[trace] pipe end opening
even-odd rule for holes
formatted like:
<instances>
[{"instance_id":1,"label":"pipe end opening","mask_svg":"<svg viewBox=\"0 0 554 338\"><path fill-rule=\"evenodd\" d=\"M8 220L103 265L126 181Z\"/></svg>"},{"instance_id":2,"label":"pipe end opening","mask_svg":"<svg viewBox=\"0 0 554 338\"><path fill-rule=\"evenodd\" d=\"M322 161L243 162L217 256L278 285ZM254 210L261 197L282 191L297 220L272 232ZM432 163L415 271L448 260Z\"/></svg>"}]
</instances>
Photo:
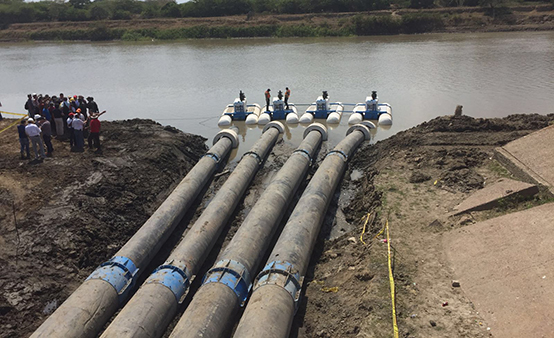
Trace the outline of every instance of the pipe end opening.
<instances>
[{"instance_id":1,"label":"pipe end opening","mask_svg":"<svg viewBox=\"0 0 554 338\"><path fill-rule=\"evenodd\" d=\"M317 131L321 133L323 142L328 140L328 133L327 129L323 124L319 123L313 123L305 129L303 136L303 138L307 138L305 137L312 131Z\"/></svg>"}]
</instances>

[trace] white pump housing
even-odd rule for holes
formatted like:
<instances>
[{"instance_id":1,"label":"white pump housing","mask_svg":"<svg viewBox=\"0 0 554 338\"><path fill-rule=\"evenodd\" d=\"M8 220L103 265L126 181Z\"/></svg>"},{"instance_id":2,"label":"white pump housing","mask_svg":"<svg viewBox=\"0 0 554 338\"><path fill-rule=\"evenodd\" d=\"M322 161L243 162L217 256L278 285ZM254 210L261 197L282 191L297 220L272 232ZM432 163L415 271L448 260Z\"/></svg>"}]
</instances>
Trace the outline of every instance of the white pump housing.
<instances>
[{"instance_id":1,"label":"white pump housing","mask_svg":"<svg viewBox=\"0 0 554 338\"><path fill-rule=\"evenodd\" d=\"M241 101L238 97L234 102L233 104L234 106L234 112L237 113L245 113L246 111L246 99L245 101Z\"/></svg>"},{"instance_id":2,"label":"white pump housing","mask_svg":"<svg viewBox=\"0 0 554 338\"><path fill-rule=\"evenodd\" d=\"M378 97L375 98L377 99L371 99L373 98L369 96L367 97L366 98L366 109L369 111L377 111L378 109Z\"/></svg>"},{"instance_id":3,"label":"white pump housing","mask_svg":"<svg viewBox=\"0 0 554 338\"><path fill-rule=\"evenodd\" d=\"M273 101L273 110L276 111L280 111L284 110L284 101L279 99L280 98L274 98Z\"/></svg>"},{"instance_id":4,"label":"white pump housing","mask_svg":"<svg viewBox=\"0 0 554 338\"><path fill-rule=\"evenodd\" d=\"M323 99L323 97L321 96L319 96L316 101L316 110L321 111L325 111L329 110L328 107L328 99Z\"/></svg>"}]
</instances>

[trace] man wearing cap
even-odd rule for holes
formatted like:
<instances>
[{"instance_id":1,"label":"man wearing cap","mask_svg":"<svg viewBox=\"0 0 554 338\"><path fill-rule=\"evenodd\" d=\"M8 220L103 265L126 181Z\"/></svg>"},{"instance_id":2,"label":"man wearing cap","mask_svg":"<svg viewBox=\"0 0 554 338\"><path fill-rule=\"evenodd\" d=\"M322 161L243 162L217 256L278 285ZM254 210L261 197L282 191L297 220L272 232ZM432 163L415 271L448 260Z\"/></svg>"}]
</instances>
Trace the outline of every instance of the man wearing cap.
<instances>
[{"instance_id":1,"label":"man wearing cap","mask_svg":"<svg viewBox=\"0 0 554 338\"><path fill-rule=\"evenodd\" d=\"M25 131L27 119L23 118L20 122L20 125L17 126L19 137L20 147L21 159L29 159L30 157L29 139ZM26 152L26 157L24 156L24 152Z\"/></svg>"},{"instance_id":2,"label":"man wearing cap","mask_svg":"<svg viewBox=\"0 0 554 338\"><path fill-rule=\"evenodd\" d=\"M38 120L38 123L42 133L42 137L45 145L46 145L47 149L46 157L50 157L52 156L53 148L51 141L52 132L51 131L51 124L48 120L41 116Z\"/></svg>"},{"instance_id":3,"label":"man wearing cap","mask_svg":"<svg viewBox=\"0 0 554 338\"><path fill-rule=\"evenodd\" d=\"M73 123L74 113L69 113L67 118L66 123L68 130L69 133L70 147L73 148L75 144L75 140L74 131L72 124Z\"/></svg>"},{"instance_id":4,"label":"man wearing cap","mask_svg":"<svg viewBox=\"0 0 554 338\"><path fill-rule=\"evenodd\" d=\"M29 118L27 121L28 124L25 128L25 132L29 138L32 145L35 156L35 160L39 160L45 158L44 147L40 136L41 132L40 128L35 124L33 119ZM38 153L37 146L40 150L40 158Z\"/></svg>"},{"instance_id":5,"label":"man wearing cap","mask_svg":"<svg viewBox=\"0 0 554 338\"><path fill-rule=\"evenodd\" d=\"M79 152L83 152L84 150L84 137L83 132L84 126L84 122L81 118L82 115L78 113L73 116L72 122L72 126L74 135L75 143L75 151Z\"/></svg>"}]
</instances>

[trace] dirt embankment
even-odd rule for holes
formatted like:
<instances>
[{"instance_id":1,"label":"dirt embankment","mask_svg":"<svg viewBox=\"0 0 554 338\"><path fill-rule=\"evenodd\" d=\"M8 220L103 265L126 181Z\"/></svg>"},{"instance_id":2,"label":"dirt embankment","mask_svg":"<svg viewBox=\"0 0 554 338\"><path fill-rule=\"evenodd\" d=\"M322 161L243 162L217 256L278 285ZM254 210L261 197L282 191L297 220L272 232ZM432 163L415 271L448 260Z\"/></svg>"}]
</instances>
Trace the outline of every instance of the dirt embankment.
<instances>
[{"instance_id":1,"label":"dirt embankment","mask_svg":"<svg viewBox=\"0 0 554 338\"><path fill-rule=\"evenodd\" d=\"M492 214L478 213L467 216L449 217L450 210L468 194L508 174L491 156L494 148L554 122L554 115L515 115L502 119L486 119L439 117L373 145L366 144L356 153L330 208L305 279L304 292L290 337L390 337L392 332L391 307L386 246L380 239L373 239L388 219L391 232L398 318L401 337L488 337L487 326L460 289L451 287L452 272L447 265L440 242L440 234ZM66 144L55 143L54 158L34 167L19 160L17 137L0 133L0 264L3 272L0 276L0 337L27 337L84 279L101 262L109 258L142 224L205 151L202 138L184 134L148 121L133 120L107 123L103 126L104 155L68 153ZM232 218L231 224L219 240L216 250L225 246L272 177L293 151L287 143L279 141ZM223 175L211 183L200 206L205 205L227 176ZM362 217L370 213L375 216L367 225L363 243L359 240L363 225ZM515 208L543 201L539 198L508 206ZM325 144L319 155L319 162L328 150ZM12 213L13 200L15 204L17 228Z\"/></svg>"},{"instance_id":2,"label":"dirt embankment","mask_svg":"<svg viewBox=\"0 0 554 338\"><path fill-rule=\"evenodd\" d=\"M549 196L542 196L504 206L490 212L478 212L463 216L450 217L451 210L469 194L509 174L493 157L493 149L553 123L554 115L544 116L534 114L509 116L502 119L476 119L464 116L460 118L446 116L437 118L372 145L365 145L356 154L344 179L338 199L338 209L344 213L347 223L341 223L338 216L327 223L311 261L309 273L305 280L307 288L293 327L294 334L301 337L392 337L391 298L387 262L387 248L382 235L377 239L373 239L388 220L390 226L396 294L398 323L401 337L489 337L487 325L460 289L451 286L453 277L441 246L441 234L455 228L503 213L508 209L525 208L549 200ZM336 226L342 227L351 226L352 230L333 240L324 240ZM376 215L375 221L368 222L363 244L360 240L364 222L362 218L368 213Z\"/></svg>"},{"instance_id":3,"label":"dirt embankment","mask_svg":"<svg viewBox=\"0 0 554 338\"><path fill-rule=\"evenodd\" d=\"M91 152L69 153L69 143L53 140L54 156L37 165L31 165L19 158L19 143L15 129L0 134L0 271L0 337L26 337L101 263L113 255L148 218L173 188L205 152L204 138L183 133L171 127L164 127L152 121L144 120L102 122L103 156ZM0 121L0 129L8 125L8 120Z\"/></svg>"},{"instance_id":4,"label":"dirt embankment","mask_svg":"<svg viewBox=\"0 0 554 338\"><path fill-rule=\"evenodd\" d=\"M116 31L121 30L132 31L153 29L162 31L166 31L199 27L216 28L225 27L230 29L235 28L251 28L273 26L277 26L285 28L296 26L309 27L316 31L320 28L326 28L334 35L341 35L341 29L350 24L350 20L355 16L363 19L379 17L398 18L410 14L439 14L441 24L434 22L431 28L417 28L407 33L436 32L484 32L542 30L554 30L554 6L546 4L541 5L515 6L508 9L498 10L496 15L490 15L487 8L475 7L454 7L416 10L412 9L395 9L366 12L289 14L271 15L262 14L221 17L193 18L168 18L94 21L86 22L41 22L12 24L7 28L0 31L0 41L16 41L32 39L33 33L37 33L41 36L51 36L50 39L64 39L64 32L77 31L92 31L100 29ZM368 35L377 34L395 34L399 32L380 29L374 32L369 31L358 34ZM252 34L245 31L239 37L246 37ZM85 39L74 35L69 35L76 39ZM175 39L179 37L164 37L164 39ZM299 36L306 36L305 30L300 30L304 35ZM421 21L420 25L430 25ZM109 40L115 37L105 37ZM225 34L222 38L229 38ZM292 36L297 36L291 31Z\"/></svg>"}]
</instances>

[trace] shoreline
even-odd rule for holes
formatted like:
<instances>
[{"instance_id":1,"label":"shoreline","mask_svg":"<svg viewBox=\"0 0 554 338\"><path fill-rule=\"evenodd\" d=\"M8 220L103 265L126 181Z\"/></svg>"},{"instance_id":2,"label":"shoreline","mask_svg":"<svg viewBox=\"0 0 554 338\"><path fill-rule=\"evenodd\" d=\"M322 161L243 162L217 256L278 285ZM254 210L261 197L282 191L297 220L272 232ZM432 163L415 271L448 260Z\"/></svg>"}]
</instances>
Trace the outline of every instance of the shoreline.
<instances>
[{"instance_id":1,"label":"shoreline","mask_svg":"<svg viewBox=\"0 0 554 338\"><path fill-rule=\"evenodd\" d=\"M285 37L367 36L433 33L468 33L524 31L554 31L554 6L550 5L508 7L507 12L494 18L487 15L487 10L481 7L443 8L424 10L400 9L358 13L340 13L263 15L259 14L250 16L242 15L225 17L115 20L76 22L43 22L11 24L8 28L0 30L0 42L51 41L147 41L158 40L171 41L214 38L218 39L268 37L274 38Z\"/></svg>"}]
</instances>

